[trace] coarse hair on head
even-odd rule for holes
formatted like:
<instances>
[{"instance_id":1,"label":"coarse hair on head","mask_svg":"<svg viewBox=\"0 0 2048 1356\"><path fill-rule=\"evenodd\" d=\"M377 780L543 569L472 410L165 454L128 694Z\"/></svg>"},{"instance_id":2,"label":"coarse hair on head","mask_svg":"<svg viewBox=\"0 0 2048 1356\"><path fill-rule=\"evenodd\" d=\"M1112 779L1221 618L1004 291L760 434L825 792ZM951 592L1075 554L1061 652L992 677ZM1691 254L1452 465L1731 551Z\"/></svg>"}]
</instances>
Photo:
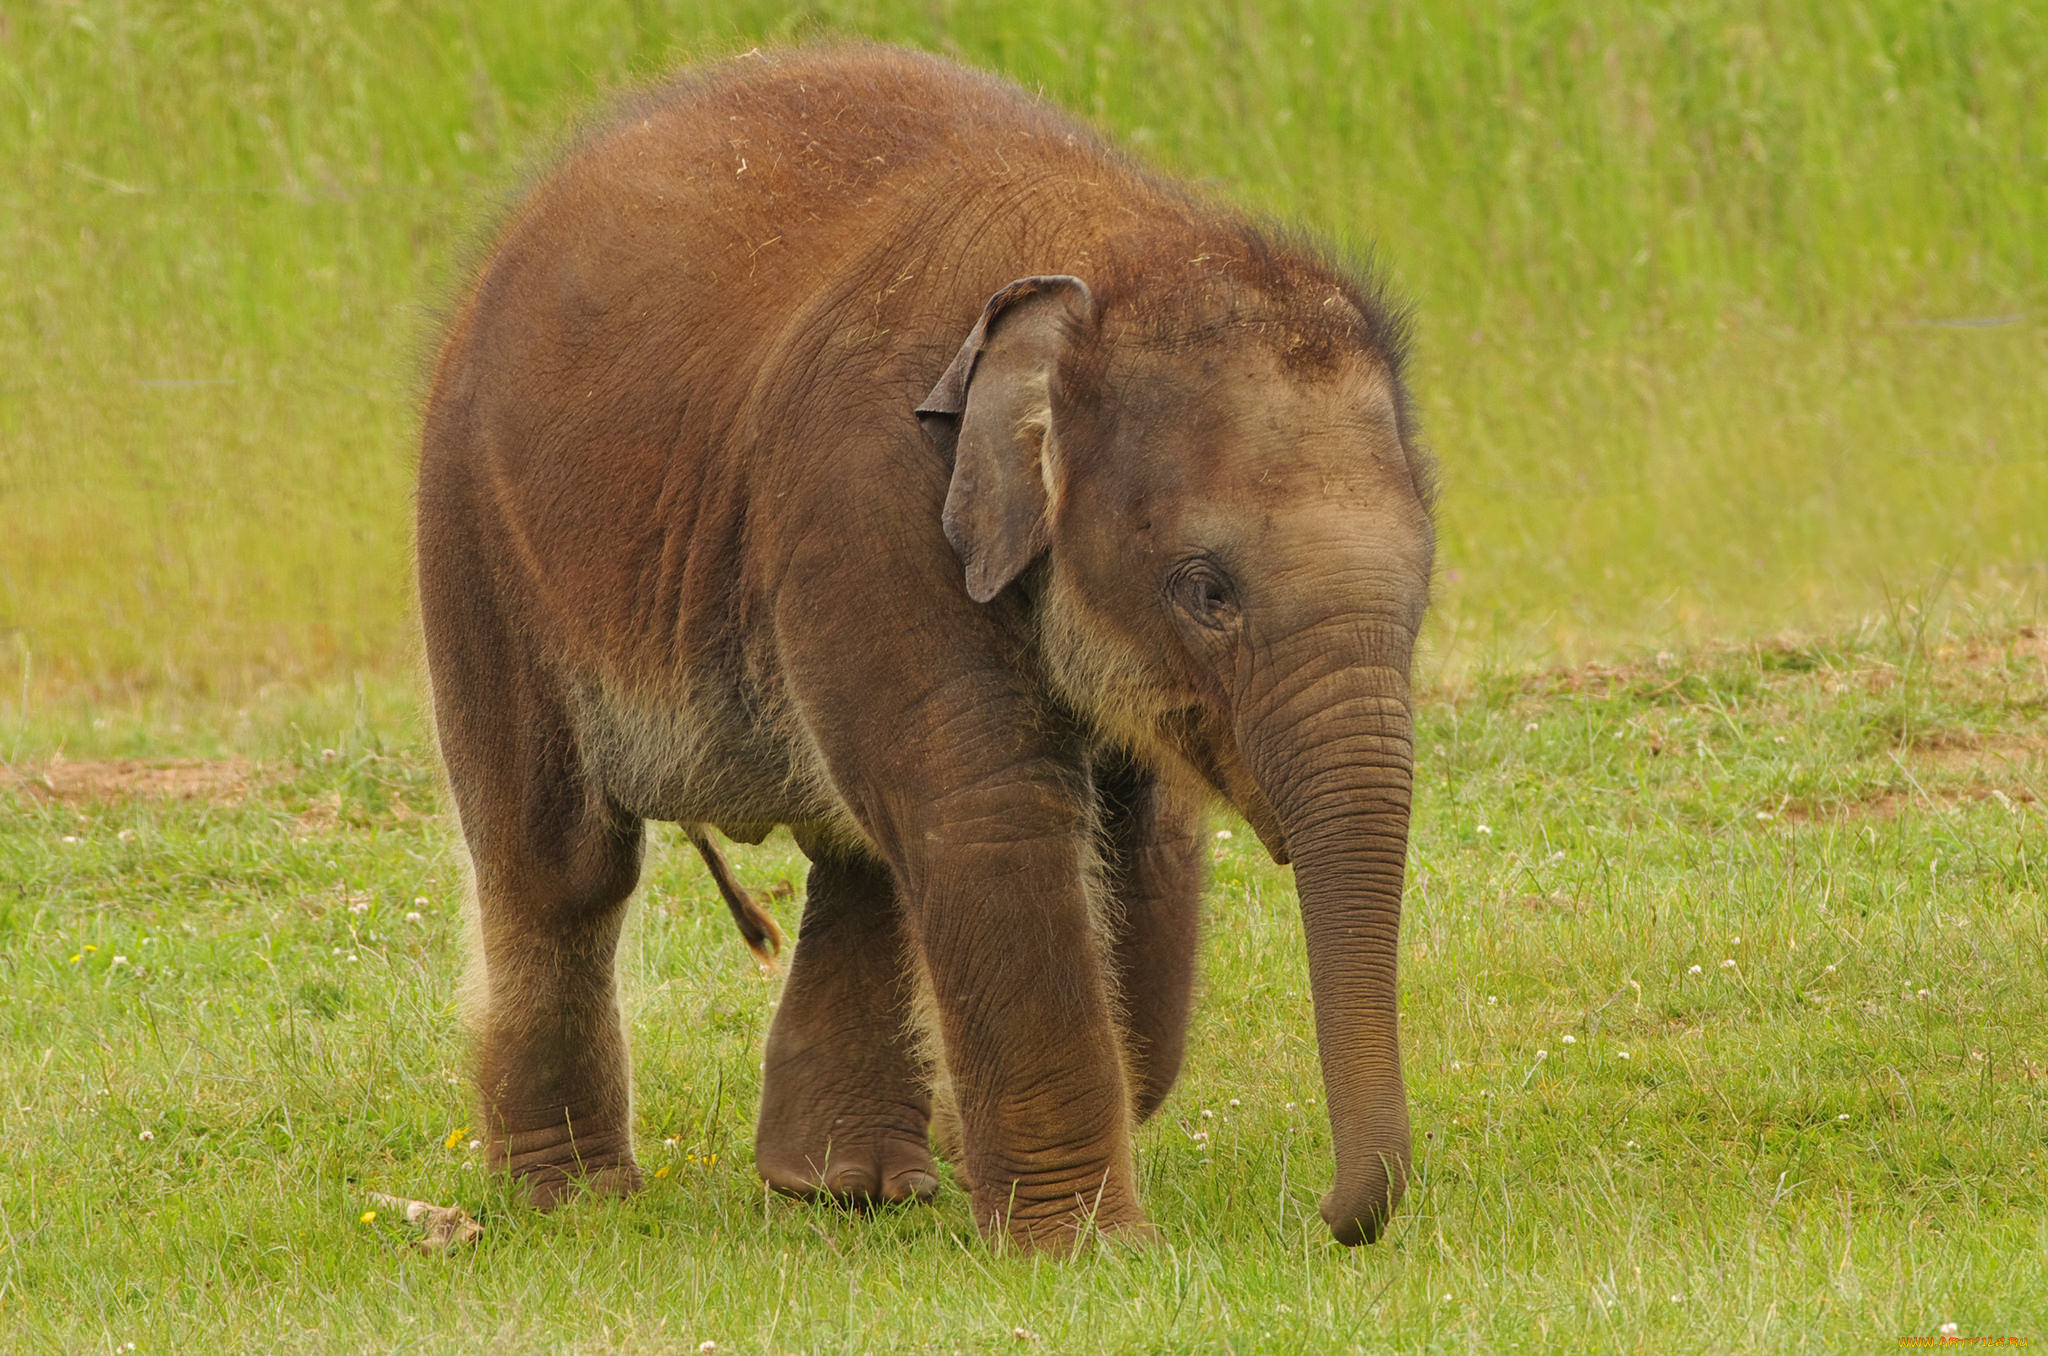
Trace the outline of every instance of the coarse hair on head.
<instances>
[{"instance_id":1,"label":"coarse hair on head","mask_svg":"<svg viewBox=\"0 0 2048 1356\"><path fill-rule=\"evenodd\" d=\"M1306 381L1328 376L1344 365L1362 362L1383 371L1391 390L1398 427L1419 501L1433 519L1437 478L1405 380L1411 345L1411 307L1397 297L1368 252L1362 264L1347 267L1334 261L1320 244L1298 233L1221 212L1190 200L1155 225L1118 236L1092 260L1087 279L1095 302L1093 323L1074 320L1073 342L1060 371L1060 389L1085 401L1102 396L1114 352L1136 348L1178 354L1252 344L1277 356L1284 372Z\"/></svg>"}]
</instances>

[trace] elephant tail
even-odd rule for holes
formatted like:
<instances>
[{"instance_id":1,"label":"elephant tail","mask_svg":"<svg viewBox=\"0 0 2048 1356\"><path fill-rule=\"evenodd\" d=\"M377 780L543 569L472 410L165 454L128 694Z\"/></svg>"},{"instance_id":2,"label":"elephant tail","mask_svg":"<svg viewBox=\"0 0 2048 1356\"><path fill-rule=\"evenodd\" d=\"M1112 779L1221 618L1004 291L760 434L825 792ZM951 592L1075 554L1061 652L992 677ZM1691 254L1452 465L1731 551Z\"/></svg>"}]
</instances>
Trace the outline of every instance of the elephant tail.
<instances>
[{"instance_id":1,"label":"elephant tail","mask_svg":"<svg viewBox=\"0 0 2048 1356\"><path fill-rule=\"evenodd\" d=\"M779 968L776 958L784 942L783 933L773 919L736 880L726 859L704 824L684 825L685 833L705 863L743 938L763 969L773 973Z\"/></svg>"}]
</instances>

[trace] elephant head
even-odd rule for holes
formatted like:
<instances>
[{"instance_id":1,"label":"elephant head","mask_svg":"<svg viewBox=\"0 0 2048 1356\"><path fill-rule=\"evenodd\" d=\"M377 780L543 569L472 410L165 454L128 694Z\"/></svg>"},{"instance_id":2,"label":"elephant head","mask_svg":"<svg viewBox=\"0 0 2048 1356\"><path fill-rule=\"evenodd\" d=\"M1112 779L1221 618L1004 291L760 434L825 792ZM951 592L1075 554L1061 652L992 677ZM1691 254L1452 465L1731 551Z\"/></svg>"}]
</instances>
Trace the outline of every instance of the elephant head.
<instances>
[{"instance_id":1,"label":"elephant head","mask_svg":"<svg viewBox=\"0 0 2048 1356\"><path fill-rule=\"evenodd\" d=\"M1109 261L1090 281L1065 275L1024 278L995 293L958 357L919 411L935 440L955 454L943 522L974 599L987 603L1015 586L1035 613L1043 661L1066 703L1163 773L1206 784L1243 814L1277 860L1295 866L1337 1173L1320 1211L1343 1243L1376 1238L1403 1194L1411 1147L1396 1016L1397 943L1414 764L1409 665L1426 604L1434 551L1428 462L1415 443L1401 376L1400 320L1376 295L1311 258L1270 254L1238 269L1191 260L1179 277Z\"/></svg>"}]
</instances>

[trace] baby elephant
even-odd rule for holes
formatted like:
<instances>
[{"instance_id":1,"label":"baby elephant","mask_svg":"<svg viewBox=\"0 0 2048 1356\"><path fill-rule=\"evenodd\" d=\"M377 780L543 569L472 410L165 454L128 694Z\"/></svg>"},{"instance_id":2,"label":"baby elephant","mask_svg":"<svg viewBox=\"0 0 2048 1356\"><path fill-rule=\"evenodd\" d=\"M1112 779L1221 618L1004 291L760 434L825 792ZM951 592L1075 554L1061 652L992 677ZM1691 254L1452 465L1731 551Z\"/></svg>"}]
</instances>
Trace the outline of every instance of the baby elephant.
<instances>
[{"instance_id":1,"label":"baby elephant","mask_svg":"<svg viewBox=\"0 0 2048 1356\"><path fill-rule=\"evenodd\" d=\"M1144 1236L1131 1133L1165 1098L1183 1058L1203 875L1201 804L1221 796L1296 873L1336 1165L1321 1213L1347 1244L1378 1236L1402 1195L1411 1152L1396 1019L1396 959L1412 776L1410 661L1433 566L1429 481L1401 381L1400 323L1376 291L1315 252L1124 161L1083 126L1006 83L919 54L860 45L749 55L685 75L620 107L518 205L447 329L425 414L417 502L420 600L440 743L474 869L483 980L475 1036L489 1157L544 1207L579 1189L635 1189L629 1066L613 963L647 818L713 826L743 842L786 824L811 863L797 946L766 1045L757 1168L775 1188L851 1201L897 1201L934 1193L933 1087L950 1090L943 1135L990 1239L1063 1250L1090 1232Z\"/></svg>"}]
</instances>

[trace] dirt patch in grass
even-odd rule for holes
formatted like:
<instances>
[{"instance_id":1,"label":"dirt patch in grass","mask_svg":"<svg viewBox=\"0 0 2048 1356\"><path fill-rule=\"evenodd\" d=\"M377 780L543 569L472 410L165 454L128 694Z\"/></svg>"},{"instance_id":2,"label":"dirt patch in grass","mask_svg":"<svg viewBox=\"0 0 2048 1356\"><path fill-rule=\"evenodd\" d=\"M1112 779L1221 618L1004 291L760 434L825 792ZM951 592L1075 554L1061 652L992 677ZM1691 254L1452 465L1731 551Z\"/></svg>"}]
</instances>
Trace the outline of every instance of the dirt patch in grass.
<instances>
[{"instance_id":1,"label":"dirt patch in grass","mask_svg":"<svg viewBox=\"0 0 2048 1356\"><path fill-rule=\"evenodd\" d=\"M1736 666L1753 666L1773 683L1813 681L1829 694L1855 690L1880 696L1903 680L1905 659L1856 647L1840 648L1790 633L1736 644L1710 645L1685 653L1662 652L1653 657L1619 663L1595 662L1530 674L1520 682L1523 692L1538 696L1590 694L1609 697L1626 692L1650 700L1681 690L1688 682L1711 683L1720 671ZM2009 678L2014 670L2048 680L2048 626L2021 626L2009 632L1982 635L1941 643L1926 654L1936 672Z\"/></svg>"},{"instance_id":2,"label":"dirt patch in grass","mask_svg":"<svg viewBox=\"0 0 2048 1356\"><path fill-rule=\"evenodd\" d=\"M140 800L197 801L212 805L237 805L276 781L278 773L264 765L245 758L147 760L143 759L71 760L58 756L44 763L0 770L0 786L18 789L32 797L72 805Z\"/></svg>"},{"instance_id":3,"label":"dirt patch in grass","mask_svg":"<svg viewBox=\"0 0 2048 1356\"><path fill-rule=\"evenodd\" d=\"M2048 677L2048 627L2024 626L2005 636L1983 637L1942 644L1935 649L1935 657L1941 664L1963 666L1975 669L2006 668L2015 664L2038 667Z\"/></svg>"},{"instance_id":4,"label":"dirt patch in grass","mask_svg":"<svg viewBox=\"0 0 2048 1356\"><path fill-rule=\"evenodd\" d=\"M305 809L294 818L291 831L297 836L313 836L335 832L342 824L342 798L339 791L333 791L310 801Z\"/></svg>"},{"instance_id":5,"label":"dirt patch in grass","mask_svg":"<svg viewBox=\"0 0 2048 1356\"><path fill-rule=\"evenodd\" d=\"M1591 912L1595 906L1588 900L1559 891L1553 891L1547 894L1533 893L1523 893L1512 896L1508 902L1514 907L1533 915L1557 914L1576 915Z\"/></svg>"},{"instance_id":6,"label":"dirt patch in grass","mask_svg":"<svg viewBox=\"0 0 2048 1356\"><path fill-rule=\"evenodd\" d=\"M2010 808L2041 803L2039 794L2024 786L1996 787L1982 784L1966 786L1939 786L1918 792L1889 788L1823 802L1790 802L1773 817L1792 824L1829 820L1890 821L1909 811L1942 811L1994 800Z\"/></svg>"},{"instance_id":7,"label":"dirt patch in grass","mask_svg":"<svg viewBox=\"0 0 2048 1356\"><path fill-rule=\"evenodd\" d=\"M1991 776L2012 772L2025 764L2048 760L2048 732L2003 732L1985 733L1952 729L1939 731L1925 738L1917 739L1904 755L1916 764L1928 766L1946 773Z\"/></svg>"}]
</instances>

